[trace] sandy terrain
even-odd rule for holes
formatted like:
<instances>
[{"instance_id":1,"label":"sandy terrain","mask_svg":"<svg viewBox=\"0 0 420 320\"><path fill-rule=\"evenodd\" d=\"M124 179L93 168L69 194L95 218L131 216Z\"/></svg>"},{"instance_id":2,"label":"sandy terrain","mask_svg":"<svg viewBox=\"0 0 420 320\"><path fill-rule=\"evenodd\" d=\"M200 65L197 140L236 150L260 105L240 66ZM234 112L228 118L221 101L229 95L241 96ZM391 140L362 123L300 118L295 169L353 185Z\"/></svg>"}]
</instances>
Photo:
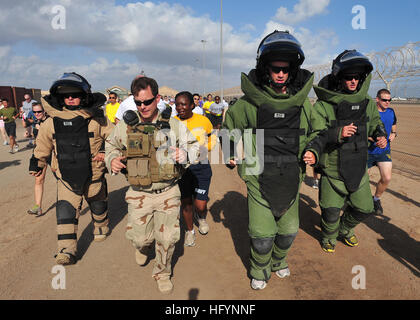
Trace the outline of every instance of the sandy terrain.
<instances>
[{"instance_id":1,"label":"sandy terrain","mask_svg":"<svg viewBox=\"0 0 420 320\"><path fill-rule=\"evenodd\" d=\"M27 172L31 149L24 149L13 155L8 153L9 146L0 146L0 187L2 195L0 233L0 299L172 299L176 300L197 299L236 299L240 300L263 299L420 299L420 180L409 178L409 167L418 170L419 162L418 149L420 116L419 107L404 106L397 110L399 118L398 139L393 146L396 166L404 171L395 170L389 190L383 195L384 216L373 216L357 227L356 232L360 241L359 247L351 248L339 243L334 254L325 254L319 246L320 230L319 226L320 210L317 204L317 191L307 185L308 177L301 189L300 214L300 230L288 258L292 276L282 280L273 275L265 290L256 292L250 288L247 273L249 262L249 239L247 233L247 220L246 189L235 170L230 170L222 165L213 165L213 178L210 195L208 222L212 228L207 236L197 236L196 246L192 248L183 247L183 236L177 245L173 261L174 291L171 296L164 296L159 293L151 276L152 262L144 267L137 266L134 259L134 250L124 236L127 207L123 199L127 186L124 176L108 177L109 191L109 211L112 232L109 238L101 243L93 243L91 218L85 203L79 222L78 244L80 261L75 265L66 267L66 286L64 290L53 289L52 284L56 274L52 272L56 247L56 219L55 214L56 182L48 168L43 207L46 214L39 218L25 213L33 204L33 188L34 180ZM353 278L361 275L354 266L362 266L366 276L366 288L357 290L352 287ZM20 121L18 121L18 139L22 149L26 145ZM372 191L379 175L375 169L372 175ZM406 159L404 153L416 155Z\"/></svg>"}]
</instances>

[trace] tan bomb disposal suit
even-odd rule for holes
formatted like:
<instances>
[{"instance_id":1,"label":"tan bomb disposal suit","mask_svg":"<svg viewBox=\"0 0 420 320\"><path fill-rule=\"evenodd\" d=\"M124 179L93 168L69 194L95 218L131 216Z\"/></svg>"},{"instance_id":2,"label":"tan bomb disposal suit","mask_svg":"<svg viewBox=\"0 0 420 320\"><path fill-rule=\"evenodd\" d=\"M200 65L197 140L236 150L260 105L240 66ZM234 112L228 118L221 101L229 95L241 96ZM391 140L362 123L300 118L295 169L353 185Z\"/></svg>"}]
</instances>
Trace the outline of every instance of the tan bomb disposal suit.
<instances>
[{"instance_id":1,"label":"tan bomb disposal suit","mask_svg":"<svg viewBox=\"0 0 420 320\"><path fill-rule=\"evenodd\" d=\"M94 115L95 109L91 110L87 109L70 110L63 106L62 111L53 108L43 101L44 108L50 116L41 126L36 140L36 147L33 154L38 160L38 167L42 168L47 165L47 159L52 155L51 166L58 180L57 187L57 221L58 243L58 254L68 253L75 258L77 251L77 234L78 220L83 198L87 201L91 210L94 227L94 234L95 240L104 239L108 232L107 199L108 194L106 180L104 176L106 171L105 163L101 161L94 161L95 156L104 151L103 146L105 140L112 131L114 125L104 116L100 114L101 110L96 108L97 115ZM91 162L91 174L85 174L70 166L63 167L59 165L59 159L63 157L58 150L57 145L57 136L55 131L54 118L60 118L69 121L63 121L64 125L70 125L76 117L81 117L88 122L88 131ZM62 174L62 169L66 170L66 175L82 176L86 180L81 189L76 191ZM69 138L72 143L79 143L73 137ZM81 155L74 154L75 159ZM68 154L65 159L69 162Z\"/></svg>"},{"instance_id":2,"label":"tan bomb disposal suit","mask_svg":"<svg viewBox=\"0 0 420 320\"><path fill-rule=\"evenodd\" d=\"M138 251L145 254L155 240L155 260L152 277L156 280L165 280L170 278L171 272L171 261L176 242L180 239L180 192L177 182L189 164L196 163L199 155L199 145L193 134L179 121L172 117L165 120L160 112L153 123L141 124L132 127L127 125L123 120L119 122L112 133L106 141L106 152L105 161L110 173L112 160L125 155L126 159L127 172L124 172L130 185L125 198L128 205L128 216L126 237ZM188 154L188 160L182 164L175 163L171 158L170 146L185 150ZM169 124L170 129L160 129L159 123Z\"/></svg>"}]
</instances>

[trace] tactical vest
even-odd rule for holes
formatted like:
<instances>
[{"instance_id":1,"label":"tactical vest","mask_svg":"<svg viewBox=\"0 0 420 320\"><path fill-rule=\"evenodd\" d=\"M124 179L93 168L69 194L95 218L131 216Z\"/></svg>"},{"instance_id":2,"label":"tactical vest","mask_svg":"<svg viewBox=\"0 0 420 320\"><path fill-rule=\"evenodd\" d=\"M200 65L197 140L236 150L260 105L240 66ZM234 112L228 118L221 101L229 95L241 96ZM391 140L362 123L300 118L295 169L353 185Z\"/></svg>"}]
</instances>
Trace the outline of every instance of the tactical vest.
<instances>
[{"instance_id":1,"label":"tactical vest","mask_svg":"<svg viewBox=\"0 0 420 320\"><path fill-rule=\"evenodd\" d=\"M368 151L368 146L367 137L368 139L367 126L368 119L366 112L369 101L370 100L366 99L360 102L352 104L344 101L334 107L337 121L337 126L340 127L346 126L352 123L357 127L356 133L352 136L344 139L345 141L338 147L339 163L339 172L343 179L346 187L349 192L355 192L359 187L362 178L366 171L366 167Z\"/></svg>"},{"instance_id":2,"label":"tactical vest","mask_svg":"<svg viewBox=\"0 0 420 320\"><path fill-rule=\"evenodd\" d=\"M258 108L257 117L257 129L264 129L264 171L258 178L261 193L270 205L273 215L277 218L281 217L293 204L296 198L298 192L300 179L300 170L298 158L299 150L299 139L300 135L304 134L304 129L300 129L301 106L293 106L285 110L279 111L268 105L262 105Z\"/></svg>"},{"instance_id":3,"label":"tactical vest","mask_svg":"<svg viewBox=\"0 0 420 320\"><path fill-rule=\"evenodd\" d=\"M83 194L83 190L86 182L92 178L91 156L90 143L89 138L93 137L93 133L88 133L88 125L91 119L86 119L80 116L70 119L63 119L55 116L53 119L55 133L52 138L56 140L57 152L57 158L60 172L63 180L67 182L75 193L80 195Z\"/></svg>"},{"instance_id":4,"label":"tactical vest","mask_svg":"<svg viewBox=\"0 0 420 320\"><path fill-rule=\"evenodd\" d=\"M149 124L141 123L135 126L131 126L127 125L127 149L125 153L127 160L127 179L130 185L145 187L149 187L153 183L170 181L180 177L180 166L170 159L169 147L171 146L169 125L169 119L163 119L155 124L151 123ZM157 152L165 161L157 158ZM166 123L166 128L161 126Z\"/></svg>"}]
</instances>

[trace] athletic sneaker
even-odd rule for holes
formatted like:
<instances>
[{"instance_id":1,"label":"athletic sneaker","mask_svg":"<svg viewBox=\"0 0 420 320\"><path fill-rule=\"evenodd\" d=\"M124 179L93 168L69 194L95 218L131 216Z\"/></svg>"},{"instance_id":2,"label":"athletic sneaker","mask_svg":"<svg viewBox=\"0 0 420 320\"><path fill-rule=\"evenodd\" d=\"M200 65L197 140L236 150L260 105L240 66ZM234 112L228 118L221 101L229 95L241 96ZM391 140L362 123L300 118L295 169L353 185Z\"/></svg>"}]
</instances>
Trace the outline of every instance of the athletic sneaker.
<instances>
[{"instance_id":1,"label":"athletic sneaker","mask_svg":"<svg viewBox=\"0 0 420 320\"><path fill-rule=\"evenodd\" d=\"M312 187L315 189L319 189L319 180L318 179L314 179L314 181Z\"/></svg>"},{"instance_id":2,"label":"athletic sneaker","mask_svg":"<svg viewBox=\"0 0 420 320\"><path fill-rule=\"evenodd\" d=\"M14 147L14 152L18 152L19 150L19 146L17 143Z\"/></svg>"},{"instance_id":3,"label":"athletic sneaker","mask_svg":"<svg viewBox=\"0 0 420 320\"><path fill-rule=\"evenodd\" d=\"M374 213L377 215L381 215L383 214L383 210L380 199L376 200L373 200L374 204Z\"/></svg>"},{"instance_id":4,"label":"athletic sneaker","mask_svg":"<svg viewBox=\"0 0 420 320\"><path fill-rule=\"evenodd\" d=\"M12 148L9 152L9 153L14 154L15 152Z\"/></svg>"},{"instance_id":5,"label":"athletic sneaker","mask_svg":"<svg viewBox=\"0 0 420 320\"><path fill-rule=\"evenodd\" d=\"M34 206L26 212L29 214L38 215L38 216L42 215L42 210L38 205L34 205Z\"/></svg>"},{"instance_id":6,"label":"athletic sneaker","mask_svg":"<svg viewBox=\"0 0 420 320\"><path fill-rule=\"evenodd\" d=\"M5 142L4 140L3 145L8 145L9 144L6 140Z\"/></svg>"},{"instance_id":7,"label":"athletic sneaker","mask_svg":"<svg viewBox=\"0 0 420 320\"><path fill-rule=\"evenodd\" d=\"M205 235L209 232L209 226L205 219L201 218L197 215L196 214L196 219L198 223L198 232L199 230L200 234Z\"/></svg>"},{"instance_id":8,"label":"athletic sneaker","mask_svg":"<svg viewBox=\"0 0 420 320\"><path fill-rule=\"evenodd\" d=\"M27 145L28 148L30 148L34 147L34 144L31 142L30 141Z\"/></svg>"},{"instance_id":9,"label":"athletic sneaker","mask_svg":"<svg viewBox=\"0 0 420 320\"><path fill-rule=\"evenodd\" d=\"M357 237L354 235L349 236L339 235L339 238L346 244L351 247L359 246L358 245L359 243Z\"/></svg>"},{"instance_id":10,"label":"athletic sneaker","mask_svg":"<svg viewBox=\"0 0 420 320\"><path fill-rule=\"evenodd\" d=\"M321 243L321 247L325 252L330 253L334 253L335 251L335 245L334 245L329 242L324 242L326 243Z\"/></svg>"},{"instance_id":11,"label":"athletic sneaker","mask_svg":"<svg viewBox=\"0 0 420 320\"><path fill-rule=\"evenodd\" d=\"M187 246L195 246L195 234L193 230L189 231L186 231L185 234L184 245Z\"/></svg>"},{"instance_id":12,"label":"athletic sneaker","mask_svg":"<svg viewBox=\"0 0 420 320\"><path fill-rule=\"evenodd\" d=\"M288 267L287 267L283 269L281 269L276 271L275 273L278 277L283 278L290 276L290 271Z\"/></svg>"},{"instance_id":13,"label":"athletic sneaker","mask_svg":"<svg viewBox=\"0 0 420 320\"><path fill-rule=\"evenodd\" d=\"M265 288L267 284L267 282L263 280L252 279L251 282L251 288L255 290L261 290Z\"/></svg>"}]
</instances>

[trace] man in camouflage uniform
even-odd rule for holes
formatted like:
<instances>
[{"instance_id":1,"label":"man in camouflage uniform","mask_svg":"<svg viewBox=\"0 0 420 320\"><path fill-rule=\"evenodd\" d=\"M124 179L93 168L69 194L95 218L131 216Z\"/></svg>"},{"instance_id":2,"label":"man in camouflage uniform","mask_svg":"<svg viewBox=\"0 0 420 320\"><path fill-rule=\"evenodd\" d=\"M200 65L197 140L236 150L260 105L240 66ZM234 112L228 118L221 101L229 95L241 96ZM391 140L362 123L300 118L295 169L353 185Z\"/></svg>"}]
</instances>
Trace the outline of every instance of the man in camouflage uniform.
<instances>
[{"instance_id":1,"label":"man in camouflage uniform","mask_svg":"<svg viewBox=\"0 0 420 320\"><path fill-rule=\"evenodd\" d=\"M170 279L171 273L171 261L176 242L180 239L180 226L179 222L180 206L180 192L177 182L183 171L190 163L195 162L198 157L199 144L187 127L174 118L170 117L170 108L161 113L157 108L160 98L158 94L158 86L155 80L147 77L143 77L132 81L131 89L138 112L128 110L124 115L124 120L119 122L106 142L106 153L105 162L110 171L114 173L125 172L130 185L125 198L128 204L128 219L126 235L136 249L135 254L136 262L140 265L145 265L151 246L155 240L155 261L153 271L153 277L157 282L158 288L163 294L172 293L173 285Z\"/></svg>"}]
</instances>

